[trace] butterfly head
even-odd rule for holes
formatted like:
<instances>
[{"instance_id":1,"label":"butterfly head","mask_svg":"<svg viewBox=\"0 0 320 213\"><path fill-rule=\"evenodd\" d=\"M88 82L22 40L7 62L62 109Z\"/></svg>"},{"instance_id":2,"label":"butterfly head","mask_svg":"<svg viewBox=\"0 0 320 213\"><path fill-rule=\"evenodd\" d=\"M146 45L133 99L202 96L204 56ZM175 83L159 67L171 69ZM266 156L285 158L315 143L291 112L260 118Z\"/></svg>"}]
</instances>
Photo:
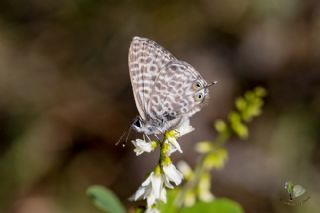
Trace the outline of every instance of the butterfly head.
<instances>
[{"instance_id":1,"label":"butterfly head","mask_svg":"<svg viewBox=\"0 0 320 213\"><path fill-rule=\"evenodd\" d=\"M138 117L137 116L133 122L132 121L131 128L133 129L137 132L142 133L146 135L156 134L160 134L158 133L162 131L158 129L160 128L156 126L159 126L151 122L147 122L144 120L139 116Z\"/></svg>"},{"instance_id":2,"label":"butterfly head","mask_svg":"<svg viewBox=\"0 0 320 213\"><path fill-rule=\"evenodd\" d=\"M208 92L209 92L208 88L213 85L217 83L217 81L215 81L211 83L207 84L204 80L200 79L198 79L198 80L194 82L193 86L195 93L194 97L196 102L203 103L207 98L208 100Z\"/></svg>"},{"instance_id":3,"label":"butterfly head","mask_svg":"<svg viewBox=\"0 0 320 213\"><path fill-rule=\"evenodd\" d=\"M138 118L137 116L133 122L132 122L131 126L134 130L138 132L142 132L143 127L144 125L140 116L138 116Z\"/></svg>"}]
</instances>

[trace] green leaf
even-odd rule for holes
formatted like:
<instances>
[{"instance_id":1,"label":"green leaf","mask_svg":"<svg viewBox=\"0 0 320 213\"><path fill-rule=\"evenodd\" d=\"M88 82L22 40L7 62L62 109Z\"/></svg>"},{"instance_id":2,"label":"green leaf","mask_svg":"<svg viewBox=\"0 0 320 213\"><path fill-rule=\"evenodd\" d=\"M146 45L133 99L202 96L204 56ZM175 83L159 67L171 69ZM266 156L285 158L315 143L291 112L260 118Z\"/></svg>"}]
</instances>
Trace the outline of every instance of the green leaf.
<instances>
[{"instance_id":1,"label":"green leaf","mask_svg":"<svg viewBox=\"0 0 320 213\"><path fill-rule=\"evenodd\" d=\"M96 207L105 212L112 213L124 213L126 212L124 207L121 203L117 196L110 190L102 186L96 185L97 186L92 186L87 189L87 194L88 196Z\"/></svg>"},{"instance_id":2,"label":"green leaf","mask_svg":"<svg viewBox=\"0 0 320 213\"><path fill-rule=\"evenodd\" d=\"M206 213L242 213L244 212L241 206L237 202L224 198L220 199L217 199L211 202L198 202L194 205L192 207L188 207L181 210L180 212L183 213L199 213L197 212Z\"/></svg>"}]
</instances>

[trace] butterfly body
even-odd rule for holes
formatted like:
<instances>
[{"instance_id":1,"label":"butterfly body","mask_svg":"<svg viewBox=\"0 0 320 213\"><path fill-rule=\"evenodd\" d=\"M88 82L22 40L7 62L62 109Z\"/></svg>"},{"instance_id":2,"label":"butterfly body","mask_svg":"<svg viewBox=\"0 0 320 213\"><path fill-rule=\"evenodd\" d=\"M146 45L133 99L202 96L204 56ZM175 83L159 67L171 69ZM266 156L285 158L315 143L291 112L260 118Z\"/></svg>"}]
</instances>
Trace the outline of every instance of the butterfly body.
<instances>
[{"instance_id":1,"label":"butterfly body","mask_svg":"<svg viewBox=\"0 0 320 213\"><path fill-rule=\"evenodd\" d=\"M166 130L170 129L171 126L175 126L170 124L172 123L172 121L170 122L163 120L158 120L154 119L144 120L139 116L132 122L131 126L135 131L148 135L161 134L165 132ZM174 121L174 123L179 123L179 121Z\"/></svg>"},{"instance_id":2,"label":"butterfly body","mask_svg":"<svg viewBox=\"0 0 320 213\"><path fill-rule=\"evenodd\" d=\"M208 84L196 70L188 63L177 59L169 52L155 42L146 38L134 37L131 43L129 51L129 65L130 77L135 100L139 115L130 126L136 131L147 135L160 134L177 127L194 114L200 110L205 100L208 96Z\"/></svg>"}]
</instances>

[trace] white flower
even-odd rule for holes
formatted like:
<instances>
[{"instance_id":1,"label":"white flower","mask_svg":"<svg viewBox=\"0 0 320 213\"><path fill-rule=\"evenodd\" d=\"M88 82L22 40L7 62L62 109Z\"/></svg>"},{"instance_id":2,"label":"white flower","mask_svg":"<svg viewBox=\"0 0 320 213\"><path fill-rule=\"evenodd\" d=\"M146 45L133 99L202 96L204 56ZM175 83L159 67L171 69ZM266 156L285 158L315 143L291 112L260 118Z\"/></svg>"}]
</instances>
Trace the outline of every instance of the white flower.
<instances>
[{"instance_id":1,"label":"white flower","mask_svg":"<svg viewBox=\"0 0 320 213\"><path fill-rule=\"evenodd\" d=\"M155 200L161 200L162 196L160 195L162 195L163 181L161 175L155 175L153 172L151 180L151 184L152 188L151 193L154 197Z\"/></svg>"},{"instance_id":2,"label":"white flower","mask_svg":"<svg viewBox=\"0 0 320 213\"><path fill-rule=\"evenodd\" d=\"M160 200L164 202L166 202L166 191L164 187L164 181L162 175L155 174L154 172L151 172L147 179L143 182L134 195L133 195L128 199L135 201L142 199L147 199L147 207L151 207Z\"/></svg>"},{"instance_id":3,"label":"white flower","mask_svg":"<svg viewBox=\"0 0 320 213\"><path fill-rule=\"evenodd\" d=\"M175 185L179 185L182 181L183 177L183 174L178 170L176 168L171 162L169 165L166 165L162 167L163 171L165 175L168 179L170 181L175 183Z\"/></svg>"},{"instance_id":4,"label":"white flower","mask_svg":"<svg viewBox=\"0 0 320 213\"><path fill-rule=\"evenodd\" d=\"M185 118L184 120L176 130L178 133L178 135L176 136L180 137L184 135L193 131L195 129L190 125L190 121L189 118Z\"/></svg>"},{"instance_id":5,"label":"white flower","mask_svg":"<svg viewBox=\"0 0 320 213\"><path fill-rule=\"evenodd\" d=\"M141 139L135 139L137 140L132 140L132 142L135 147L134 151L136 154L138 156L145 152L150 152L154 150L156 148L157 144L155 141L147 142Z\"/></svg>"},{"instance_id":6,"label":"white flower","mask_svg":"<svg viewBox=\"0 0 320 213\"><path fill-rule=\"evenodd\" d=\"M168 144L168 148L167 153L166 151L167 156L171 156L171 154L179 150L179 152L183 153L182 152L180 145L179 145L177 141L176 143L175 145L174 145L168 141L166 141ZM176 140L175 141L172 142L175 142L177 140L173 139L172 140ZM171 140L170 138L170 142Z\"/></svg>"},{"instance_id":7,"label":"white flower","mask_svg":"<svg viewBox=\"0 0 320 213\"><path fill-rule=\"evenodd\" d=\"M167 201L167 196L166 189L163 187L161 190L160 200L164 202L165 204Z\"/></svg>"},{"instance_id":8,"label":"white flower","mask_svg":"<svg viewBox=\"0 0 320 213\"><path fill-rule=\"evenodd\" d=\"M150 194L152 189L151 186L151 178L152 172L149 177L145 180L135 193L136 194L134 194L128 199L131 200L136 201L142 199L146 199L149 194Z\"/></svg>"},{"instance_id":9,"label":"white flower","mask_svg":"<svg viewBox=\"0 0 320 213\"><path fill-rule=\"evenodd\" d=\"M159 213L159 210L155 206L161 201L167 203L166 188L174 189L174 185L180 185L183 179L183 174L173 165L169 156L174 152L178 151L182 153L181 147L177 141L177 138L194 130L194 128L190 126L189 118L184 118L183 122L175 130L165 131L164 139L161 143L155 141L147 142L144 140L138 139L131 141L135 147L134 151L137 156L145 152L150 152L154 150L160 144L160 162L141 185L135 193L130 199L136 201L141 199L146 200L147 206L146 213Z\"/></svg>"},{"instance_id":10,"label":"white flower","mask_svg":"<svg viewBox=\"0 0 320 213\"><path fill-rule=\"evenodd\" d=\"M147 208L145 212L146 213L160 213L160 211L156 208Z\"/></svg>"},{"instance_id":11,"label":"white flower","mask_svg":"<svg viewBox=\"0 0 320 213\"><path fill-rule=\"evenodd\" d=\"M165 186L168 188L173 189L174 187L170 182L170 181L166 175L164 174L163 173L163 178Z\"/></svg>"},{"instance_id":12,"label":"white flower","mask_svg":"<svg viewBox=\"0 0 320 213\"><path fill-rule=\"evenodd\" d=\"M190 122L188 118L185 118L183 122L174 130L173 130L166 132L166 138L165 142L169 143L170 144L169 148L167 152L167 155L170 156L173 152L178 151L182 154L182 150L178 142L177 143L177 138L190 132L194 130L194 129L191 125L190 127Z\"/></svg>"},{"instance_id":13,"label":"white flower","mask_svg":"<svg viewBox=\"0 0 320 213\"><path fill-rule=\"evenodd\" d=\"M183 152L178 142L177 141L175 136L169 136L167 139L167 140L171 146L168 151L168 155L170 155L177 150L181 153Z\"/></svg>"}]
</instances>

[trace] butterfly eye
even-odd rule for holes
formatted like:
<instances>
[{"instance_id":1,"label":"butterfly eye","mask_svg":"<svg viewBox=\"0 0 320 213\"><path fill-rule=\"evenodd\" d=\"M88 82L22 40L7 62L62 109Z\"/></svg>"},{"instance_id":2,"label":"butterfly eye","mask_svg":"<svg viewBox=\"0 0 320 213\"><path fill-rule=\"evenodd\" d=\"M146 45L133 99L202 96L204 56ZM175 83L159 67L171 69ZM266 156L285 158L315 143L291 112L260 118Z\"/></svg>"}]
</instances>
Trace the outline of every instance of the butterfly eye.
<instances>
[{"instance_id":1,"label":"butterfly eye","mask_svg":"<svg viewBox=\"0 0 320 213\"><path fill-rule=\"evenodd\" d=\"M195 96L195 100L198 101L202 101L204 97L204 94L202 93L197 93Z\"/></svg>"},{"instance_id":2,"label":"butterfly eye","mask_svg":"<svg viewBox=\"0 0 320 213\"><path fill-rule=\"evenodd\" d=\"M141 128L141 121L138 119L136 119L133 124L135 126L139 128Z\"/></svg>"},{"instance_id":3,"label":"butterfly eye","mask_svg":"<svg viewBox=\"0 0 320 213\"><path fill-rule=\"evenodd\" d=\"M200 90L198 89L202 88L202 82L200 81L196 81L193 86L193 88L196 90Z\"/></svg>"}]
</instances>

